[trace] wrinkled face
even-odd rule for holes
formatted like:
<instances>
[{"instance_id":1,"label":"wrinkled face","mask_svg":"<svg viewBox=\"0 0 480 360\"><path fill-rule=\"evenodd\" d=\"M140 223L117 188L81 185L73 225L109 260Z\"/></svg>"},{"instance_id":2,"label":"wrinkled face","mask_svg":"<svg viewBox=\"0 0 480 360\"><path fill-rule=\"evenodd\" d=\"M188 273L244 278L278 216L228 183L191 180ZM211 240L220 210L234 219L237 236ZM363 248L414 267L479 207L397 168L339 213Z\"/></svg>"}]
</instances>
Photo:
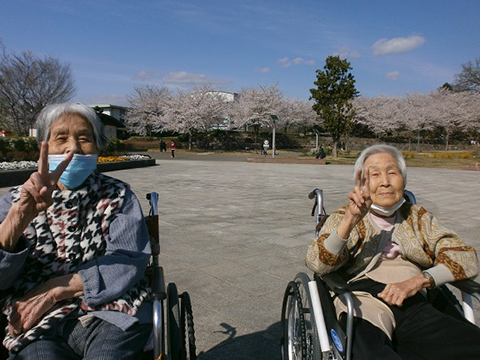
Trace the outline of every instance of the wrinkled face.
<instances>
[{"instance_id":1,"label":"wrinkled face","mask_svg":"<svg viewBox=\"0 0 480 360\"><path fill-rule=\"evenodd\" d=\"M53 123L50 132L50 136L48 142L49 149L49 154L65 154L71 151L75 153L86 155L89 154L97 154L98 150L94 138L93 129L90 123L82 117L77 114L65 114Z\"/></svg>"},{"instance_id":2,"label":"wrinkled face","mask_svg":"<svg viewBox=\"0 0 480 360\"><path fill-rule=\"evenodd\" d=\"M396 159L390 155L385 153L380 153L368 157L364 164L364 169L368 168L369 170L370 196L374 204L385 207L389 207L394 205L403 198L404 184L403 177L398 166Z\"/></svg>"}]
</instances>

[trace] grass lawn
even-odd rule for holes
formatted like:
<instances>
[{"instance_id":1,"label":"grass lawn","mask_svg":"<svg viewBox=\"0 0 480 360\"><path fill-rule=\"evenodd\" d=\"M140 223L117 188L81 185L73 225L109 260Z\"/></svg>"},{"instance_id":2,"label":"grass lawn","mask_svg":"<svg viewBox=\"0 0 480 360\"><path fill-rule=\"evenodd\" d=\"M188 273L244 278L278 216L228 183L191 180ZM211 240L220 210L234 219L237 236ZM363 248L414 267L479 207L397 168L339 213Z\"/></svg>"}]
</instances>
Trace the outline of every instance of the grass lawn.
<instances>
[{"instance_id":1,"label":"grass lawn","mask_svg":"<svg viewBox=\"0 0 480 360\"><path fill-rule=\"evenodd\" d=\"M480 171L480 159L479 150L474 151L449 151L421 152L403 152L406 159L407 166L412 167L443 168L453 169L474 170ZM349 155L341 155L336 159L330 156L327 156L326 160L332 164L354 164L358 154L356 153Z\"/></svg>"}]
</instances>

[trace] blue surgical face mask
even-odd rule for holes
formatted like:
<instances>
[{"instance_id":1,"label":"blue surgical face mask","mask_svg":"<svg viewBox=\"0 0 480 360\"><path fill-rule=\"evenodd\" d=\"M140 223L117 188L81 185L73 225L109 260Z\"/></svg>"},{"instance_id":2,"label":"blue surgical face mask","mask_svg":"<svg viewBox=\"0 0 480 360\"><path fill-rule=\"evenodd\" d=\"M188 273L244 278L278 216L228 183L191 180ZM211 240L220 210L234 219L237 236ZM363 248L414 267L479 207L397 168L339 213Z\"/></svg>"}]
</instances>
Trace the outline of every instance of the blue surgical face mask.
<instances>
[{"instance_id":1,"label":"blue surgical face mask","mask_svg":"<svg viewBox=\"0 0 480 360\"><path fill-rule=\"evenodd\" d=\"M87 155L75 154L67 167L60 177L60 182L68 189L75 189L81 186L97 167L98 155ZM52 173L65 158L66 154L60 155L48 155L49 171Z\"/></svg>"}]
</instances>

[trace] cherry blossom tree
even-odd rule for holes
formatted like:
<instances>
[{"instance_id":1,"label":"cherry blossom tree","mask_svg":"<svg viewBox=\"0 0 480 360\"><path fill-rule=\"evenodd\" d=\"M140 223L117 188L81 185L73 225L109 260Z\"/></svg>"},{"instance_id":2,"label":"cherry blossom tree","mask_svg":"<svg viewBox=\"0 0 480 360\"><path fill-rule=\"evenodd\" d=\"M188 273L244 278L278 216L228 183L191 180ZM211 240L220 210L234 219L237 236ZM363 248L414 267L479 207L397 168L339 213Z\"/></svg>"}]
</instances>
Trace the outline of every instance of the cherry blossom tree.
<instances>
[{"instance_id":1,"label":"cherry blossom tree","mask_svg":"<svg viewBox=\"0 0 480 360\"><path fill-rule=\"evenodd\" d=\"M222 121L226 113L226 103L224 99L208 85L200 87L196 87L189 91L177 90L178 94L170 103L166 116L169 129L176 131L180 133L185 133L189 135L189 149L192 149L192 136L194 131L202 130L207 131L211 130Z\"/></svg>"},{"instance_id":2,"label":"cherry blossom tree","mask_svg":"<svg viewBox=\"0 0 480 360\"><path fill-rule=\"evenodd\" d=\"M430 94L407 93L405 97L389 97L383 96L376 98L359 98L355 100L356 118L358 122L366 125L379 136L384 136L391 132L406 130L410 139L409 144L410 150L412 139L416 138L418 151L422 137L436 128L442 128L445 134L445 146L448 150L451 135L456 131L468 132L474 135L479 130L480 122L480 94L473 92L454 92L444 87Z\"/></svg>"},{"instance_id":3,"label":"cherry blossom tree","mask_svg":"<svg viewBox=\"0 0 480 360\"><path fill-rule=\"evenodd\" d=\"M480 92L479 92L469 94L469 100L466 105L467 109L467 121L466 130L473 139L480 141Z\"/></svg>"},{"instance_id":4,"label":"cherry blossom tree","mask_svg":"<svg viewBox=\"0 0 480 360\"><path fill-rule=\"evenodd\" d=\"M312 107L314 102L309 101L305 101L298 99L284 98L281 104L279 114L279 118L283 119L284 132L287 133L287 127L293 125L302 126L308 128L312 127L319 124L318 116Z\"/></svg>"},{"instance_id":5,"label":"cherry blossom tree","mask_svg":"<svg viewBox=\"0 0 480 360\"><path fill-rule=\"evenodd\" d=\"M240 91L239 96L239 100L236 106L236 111L235 124L237 127L250 126L254 127L255 137L255 141L258 142L259 129L263 126L271 127L282 126L284 119L280 118L283 107L282 104L284 98L282 93L279 89L277 84L269 85L270 86L265 85L258 88L251 88ZM272 119L272 115L277 115L278 121Z\"/></svg>"},{"instance_id":6,"label":"cherry blossom tree","mask_svg":"<svg viewBox=\"0 0 480 360\"><path fill-rule=\"evenodd\" d=\"M474 117L474 113L470 111L472 109L471 105L471 101L473 97L471 93L465 92L455 92L445 89L441 89L430 94L430 103L429 110L435 119L435 123L443 128L445 132L445 149L448 150L450 137L454 131L466 131L469 127L469 122L476 117Z\"/></svg>"},{"instance_id":7,"label":"cherry blossom tree","mask_svg":"<svg viewBox=\"0 0 480 360\"><path fill-rule=\"evenodd\" d=\"M140 87L136 87L134 95L127 97L131 107L127 112L125 119L128 128L135 133L145 136L151 136L153 132L158 132L170 129L170 123L165 115L170 108L171 104L174 99L172 92L167 88L163 86L162 87L147 85Z\"/></svg>"},{"instance_id":8,"label":"cherry blossom tree","mask_svg":"<svg viewBox=\"0 0 480 360\"><path fill-rule=\"evenodd\" d=\"M356 112L355 119L358 123L366 125L379 137L398 131L403 127L403 118L400 113L401 109L401 103L404 99L397 97L389 97L384 95L376 98L368 98L360 97L355 99L353 103Z\"/></svg>"}]
</instances>

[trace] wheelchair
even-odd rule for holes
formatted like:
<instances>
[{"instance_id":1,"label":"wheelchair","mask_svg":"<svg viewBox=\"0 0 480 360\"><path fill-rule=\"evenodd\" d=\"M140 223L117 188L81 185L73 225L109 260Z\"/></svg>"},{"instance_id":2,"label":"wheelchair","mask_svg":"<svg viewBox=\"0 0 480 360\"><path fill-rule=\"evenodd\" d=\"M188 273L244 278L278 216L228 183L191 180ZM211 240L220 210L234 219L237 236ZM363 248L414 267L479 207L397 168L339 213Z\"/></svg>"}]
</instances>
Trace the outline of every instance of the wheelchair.
<instances>
[{"instance_id":1,"label":"wheelchair","mask_svg":"<svg viewBox=\"0 0 480 360\"><path fill-rule=\"evenodd\" d=\"M175 283L170 283L165 287L164 273L159 260L160 251L158 209L158 195L155 191L146 195L150 205L149 214L145 217L149 234L152 251L151 261L147 273L151 281L153 312L153 328L150 340L146 347L143 359L166 360L193 360L197 359L193 315L189 294L185 292L179 294ZM0 339L3 339L5 329L7 325L6 318L2 315L0 319ZM0 360L9 358L7 350L0 343ZM2 303L3 295L0 291L0 306Z\"/></svg>"},{"instance_id":2,"label":"wheelchair","mask_svg":"<svg viewBox=\"0 0 480 360\"><path fill-rule=\"evenodd\" d=\"M145 217L150 237L150 241L152 250L152 260L149 268L147 271L151 279L151 283L153 307L153 358L156 360L164 359L171 360L194 360L197 358L196 353L195 336L192 307L189 294L186 292L179 294L175 283L169 283L165 290L165 282L163 269L160 265L160 248L158 214L158 195L155 191L146 195L150 206L149 215ZM148 355L144 358L151 358Z\"/></svg>"},{"instance_id":3,"label":"wheelchair","mask_svg":"<svg viewBox=\"0 0 480 360\"><path fill-rule=\"evenodd\" d=\"M336 273L321 276L314 274L312 280L306 273L300 272L286 287L282 305L281 326L281 339L280 343L282 359L287 360L299 359L304 360L349 360L352 356L353 311L353 295L347 282ZM469 279L450 283L461 292L461 303L445 284L428 291L428 300L439 310L452 316L475 323L473 308L473 297L480 301L480 284ZM315 189L308 195L309 199L314 199L314 204L311 215L316 217L316 227L315 231L317 238L321 228L328 216L325 211L323 204L323 190ZM347 307L347 319L345 328L341 326L337 318L332 295L342 297ZM413 204L417 203L414 194L406 190L403 196Z\"/></svg>"}]
</instances>

